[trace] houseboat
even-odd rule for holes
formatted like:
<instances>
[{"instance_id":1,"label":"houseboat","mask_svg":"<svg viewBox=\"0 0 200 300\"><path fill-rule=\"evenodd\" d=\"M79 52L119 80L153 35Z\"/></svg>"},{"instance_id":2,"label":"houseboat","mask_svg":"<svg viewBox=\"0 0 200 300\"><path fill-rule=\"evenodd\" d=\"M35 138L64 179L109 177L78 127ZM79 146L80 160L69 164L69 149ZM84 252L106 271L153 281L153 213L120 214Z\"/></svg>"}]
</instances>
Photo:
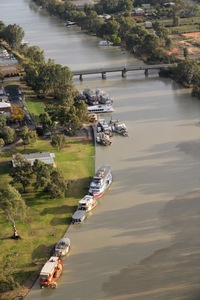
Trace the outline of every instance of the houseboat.
<instances>
[{"instance_id":1,"label":"houseboat","mask_svg":"<svg viewBox=\"0 0 200 300\"><path fill-rule=\"evenodd\" d=\"M111 137L103 132L98 132L96 135L96 142L101 145L106 146L108 146L112 144Z\"/></svg>"},{"instance_id":2,"label":"houseboat","mask_svg":"<svg viewBox=\"0 0 200 300\"><path fill-rule=\"evenodd\" d=\"M97 89L94 91L89 88L85 88L83 91L82 96L86 103L87 104L91 106L91 105L106 104L111 104L112 102L108 93L108 92L105 91L101 89Z\"/></svg>"},{"instance_id":3,"label":"houseboat","mask_svg":"<svg viewBox=\"0 0 200 300\"><path fill-rule=\"evenodd\" d=\"M110 120L109 125L111 128L112 132L125 136L128 136L129 135L128 132L126 125L118 120Z\"/></svg>"},{"instance_id":4,"label":"houseboat","mask_svg":"<svg viewBox=\"0 0 200 300\"><path fill-rule=\"evenodd\" d=\"M107 123L105 119L100 118L98 121L97 126L97 133L102 132L103 132L107 135L111 137L113 134L112 135L112 130L111 128Z\"/></svg>"},{"instance_id":5,"label":"houseboat","mask_svg":"<svg viewBox=\"0 0 200 300\"><path fill-rule=\"evenodd\" d=\"M83 222L86 218L86 211L82 210L78 210L73 214L72 219L72 224L79 224Z\"/></svg>"},{"instance_id":6,"label":"houseboat","mask_svg":"<svg viewBox=\"0 0 200 300\"><path fill-rule=\"evenodd\" d=\"M57 280L60 276L62 274L63 266L62 260L58 257L56 256L52 256L46 263L43 267L40 273L40 284L41 288L47 287L56 288L57 286Z\"/></svg>"},{"instance_id":7,"label":"houseboat","mask_svg":"<svg viewBox=\"0 0 200 300\"><path fill-rule=\"evenodd\" d=\"M101 196L107 189L111 184L112 182L112 175L110 171L110 166L106 165L105 165L101 167L100 167L95 174L90 185L89 192L89 194L94 196L94 198L97 198Z\"/></svg>"},{"instance_id":8,"label":"houseboat","mask_svg":"<svg viewBox=\"0 0 200 300\"><path fill-rule=\"evenodd\" d=\"M88 106L88 113L112 113L114 110L112 106L113 105L104 104L106 105L100 105Z\"/></svg>"},{"instance_id":9,"label":"houseboat","mask_svg":"<svg viewBox=\"0 0 200 300\"><path fill-rule=\"evenodd\" d=\"M78 206L78 210L82 210L88 212L92 210L97 204L97 202L95 198L91 195L87 195L85 196L79 201Z\"/></svg>"}]
</instances>

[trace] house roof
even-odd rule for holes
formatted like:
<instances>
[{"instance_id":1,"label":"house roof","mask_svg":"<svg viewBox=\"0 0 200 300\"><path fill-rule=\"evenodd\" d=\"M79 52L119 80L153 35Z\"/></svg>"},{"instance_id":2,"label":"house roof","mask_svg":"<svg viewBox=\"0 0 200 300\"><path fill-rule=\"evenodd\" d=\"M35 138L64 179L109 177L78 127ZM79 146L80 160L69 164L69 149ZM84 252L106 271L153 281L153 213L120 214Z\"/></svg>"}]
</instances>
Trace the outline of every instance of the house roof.
<instances>
[{"instance_id":1,"label":"house roof","mask_svg":"<svg viewBox=\"0 0 200 300\"><path fill-rule=\"evenodd\" d=\"M47 164L54 164L55 153L54 155L54 153L44 152L36 152L38 153L34 153L24 154L22 155L24 158L25 159L31 163L32 166L34 162L37 159ZM16 156L17 155L12 155L13 158L12 162L14 167L15 165L14 161Z\"/></svg>"},{"instance_id":2,"label":"house roof","mask_svg":"<svg viewBox=\"0 0 200 300\"><path fill-rule=\"evenodd\" d=\"M10 103L2 102L0 100L0 108L10 108L11 106L11 104Z\"/></svg>"}]
</instances>

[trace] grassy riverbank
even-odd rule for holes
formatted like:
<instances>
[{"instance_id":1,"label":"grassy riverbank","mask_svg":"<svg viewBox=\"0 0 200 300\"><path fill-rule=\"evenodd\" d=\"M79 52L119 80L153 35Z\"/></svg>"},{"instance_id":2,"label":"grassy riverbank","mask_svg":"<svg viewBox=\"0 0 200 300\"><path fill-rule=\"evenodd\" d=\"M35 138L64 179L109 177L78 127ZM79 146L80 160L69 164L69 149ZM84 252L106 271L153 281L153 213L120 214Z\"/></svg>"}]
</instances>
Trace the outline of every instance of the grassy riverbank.
<instances>
[{"instance_id":1,"label":"grassy riverbank","mask_svg":"<svg viewBox=\"0 0 200 300\"><path fill-rule=\"evenodd\" d=\"M94 173L94 147L92 141L87 141L81 138L69 139L66 147L59 150L52 148L49 141L45 140L39 140L32 146L27 146L26 150L22 147L18 147L8 150L0 152L0 171L1 181L10 181L9 172L11 168L11 160L12 154L20 152L21 153L44 151L49 151L55 153L57 168L63 172L65 178L70 184L64 199L51 199L41 191L35 192L30 187L27 193L22 195L26 203L29 208L27 222L17 222L18 231L22 239L18 240L9 239L13 233L11 223L0 217L0 225L1 237L0 241L1 249L1 254L0 261L2 268L6 265L5 274L11 274L17 283L21 286L13 292L0 294L0 299L11 299L20 294L26 294L27 290L33 283L36 279L42 266L49 257L56 242L61 238L68 228L73 213L76 209L78 200L86 194L89 183Z\"/></svg>"}]
</instances>

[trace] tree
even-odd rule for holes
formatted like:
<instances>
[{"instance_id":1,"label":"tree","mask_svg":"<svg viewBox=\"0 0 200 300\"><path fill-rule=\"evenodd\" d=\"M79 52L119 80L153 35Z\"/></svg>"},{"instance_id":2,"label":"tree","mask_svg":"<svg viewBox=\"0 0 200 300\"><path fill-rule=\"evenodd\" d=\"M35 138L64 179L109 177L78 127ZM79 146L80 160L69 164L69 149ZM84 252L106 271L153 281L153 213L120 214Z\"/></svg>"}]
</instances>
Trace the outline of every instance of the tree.
<instances>
[{"instance_id":1,"label":"tree","mask_svg":"<svg viewBox=\"0 0 200 300\"><path fill-rule=\"evenodd\" d=\"M22 185L24 194L26 192L26 188L29 184L30 186L31 181L33 178L33 170L30 162L29 162L25 159L24 159L22 155L18 153L15 157L14 160L14 166L11 171L10 174L13 179L12 183L19 183Z\"/></svg>"},{"instance_id":2,"label":"tree","mask_svg":"<svg viewBox=\"0 0 200 300\"><path fill-rule=\"evenodd\" d=\"M44 132L49 129L50 129L53 123L49 114L47 113L49 112L45 112L39 115L39 121L42 126L42 128Z\"/></svg>"},{"instance_id":3,"label":"tree","mask_svg":"<svg viewBox=\"0 0 200 300\"><path fill-rule=\"evenodd\" d=\"M4 128L0 128L0 138L4 138L2 139L4 140L6 145L9 144L13 143L13 142L15 138L15 130L13 128L6 126L2 127Z\"/></svg>"},{"instance_id":4,"label":"tree","mask_svg":"<svg viewBox=\"0 0 200 300\"><path fill-rule=\"evenodd\" d=\"M55 169L52 169L50 181L47 185L45 190L50 193L51 198L61 198L65 196L66 187L66 183L64 178L62 174L59 170Z\"/></svg>"},{"instance_id":5,"label":"tree","mask_svg":"<svg viewBox=\"0 0 200 300\"><path fill-rule=\"evenodd\" d=\"M72 79L73 75L68 67L63 67L59 64L55 64L53 60L50 59L47 63L33 64L27 64L24 66L25 72L24 80L26 81L27 85L31 86L32 88L37 94L50 95L57 99L62 100L67 98L67 93L69 88L72 84Z\"/></svg>"},{"instance_id":6,"label":"tree","mask_svg":"<svg viewBox=\"0 0 200 300\"><path fill-rule=\"evenodd\" d=\"M135 21L132 17L128 17L120 16L120 18L118 20L119 24L120 22L119 35L122 39L123 38L130 33L131 29L136 26L136 22Z\"/></svg>"},{"instance_id":7,"label":"tree","mask_svg":"<svg viewBox=\"0 0 200 300\"><path fill-rule=\"evenodd\" d=\"M0 130L4 128L5 126L6 128L6 122L7 120L5 116L0 116Z\"/></svg>"},{"instance_id":8,"label":"tree","mask_svg":"<svg viewBox=\"0 0 200 300\"><path fill-rule=\"evenodd\" d=\"M0 208L2 209L4 218L12 223L12 225L14 232L12 237L16 239L20 238L18 231L16 227L16 221L19 220L24 220L26 217L27 211L27 207L19 192L12 186L9 184L5 187L0 189Z\"/></svg>"},{"instance_id":9,"label":"tree","mask_svg":"<svg viewBox=\"0 0 200 300\"><path fill-rule=\"evenodd\" d=\"M183 50L184 58L187 59L188 57L189 51L188 53L188 48L186 46Z\"/></svg>"},{"instance_id":10,"label":"tree","mask_svg":"<svg viewBox=\"0 0 200 300\"><path fill-rule=\"evenodd\" d=\"M43 187L45 191L49 193L51 198L59 198L64 197L66 189L66 183L64 178L61 172L52 166L38 160L36 160L33 166L34 174L36 174L36 180L34 184L34 188L37 190L39 187Z\"/></svg>"},{"instance_id":11,"label":"tree","mask_svg":"<svg viewBox=\"0 0 200 300\"><path fill-rule=\"evenodd\" d=\"M173 74L175 78L178 82L183 83L187 85L190 85L194 83L192 82L196 82L196 78L198 78L196 74L200 73L199 72L199 67L197 62L196 61L184 60L177 64L178 65L173 68Z\"/></svg>"},{"instance_id":12,"label":"tree","mask_svg":"<svg viewBox=\"0 0 200 300\"><path fill-rule=\"evenodd\" d=\"M11 25L6 26L3 30L2 36L5 41L9 44L11 48L15 49L19 49L20 46L23 38L24 38L24 32L22 28L18 25L14 24L13 25L9 24Z\"/></svg>"},{"instance_id":13,"label":"tree","mask_svg":"<svg viewBox=\"0 0 200 300\"><path fill-rule=\"evenodd\" d=\"M33 171L35 175L35 181L33 185L35 190L36 190L40 187L46 187L48 183L50 180L50 175L52 168L52 166L44 163L44 162L41 161L36 159L34 162L33 167Z\"/></svg>"},{"instance_id":14,"label":"tree","mask_svg":"<svg viewBox=\"0 0 200 300\"><path fill-rule=\"evenodd\" d=\"M24 118L24 110L18 105L12 105L12 110L11 117L14 122L21 122Z\"/></svg>"},{"instance_id":15,"label":"tree","mask_svg":"<svg viewBox=\"0 0 200 300\"><path fill-rule=\"evenodd\" d=\"M63 134L58 134L60 135L56 135L52 137L51 144L52 146L57 148L60 149L60 147L66 144L67 140L66 136Z\"/></svg>"},{"instance_id":16,"label":"tree","mask_svg":"<svg viewBox=\"0 0 200 300\"><path fill-rule=\"evenodd\" d=\"M1 138L0 139L0 149L3 148L3 147L5 144L4 140Z\"/></svg>"},{"instance_id":17,"label":"tree","mask_svg":"<svg viewBox=\"0 0 200 300\"><path fill-rule=\"evenodd\" d=\"M113 19L111 19L109 20L102 25L100 29L100 35L104 37L109 36L114 34L118 36L118 34L120 27L120 23Z\"/></svg>"},{"instance_id":18,"label":"tree","mask_svg":"<svg viewBox=\"0 0 200 300\"><path fill-rule=\"evenodd\" d=\"M30 46L32 47L28 47L26 51L24 51L27 58L28 57L31 61L32 62L36 64L41 64L45 63L45 58L44 51L41 51L39 47L37 46Z\"/></svg>"},{"instance_id":19,"label":"tree","mask_svg":"<svg viewBox=\"0 0 200 300\"><path fill-rule=\"evenodd\" d=\"M37 137L37 134L35 130L31 130L26 126L24 126L23 129L21 129L18 133L18 135L22 138L24 146L27 145L32 144L36 141Z\"/></svg>"}]
</instances>

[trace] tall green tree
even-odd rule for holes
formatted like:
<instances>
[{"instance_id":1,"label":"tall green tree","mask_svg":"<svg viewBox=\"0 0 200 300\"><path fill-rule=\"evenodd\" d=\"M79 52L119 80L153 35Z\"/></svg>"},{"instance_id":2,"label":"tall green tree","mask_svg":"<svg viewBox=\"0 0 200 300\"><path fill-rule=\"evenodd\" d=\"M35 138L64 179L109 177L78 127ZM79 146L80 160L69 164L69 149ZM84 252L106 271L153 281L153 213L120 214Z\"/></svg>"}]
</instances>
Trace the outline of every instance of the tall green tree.
<instances>
[{"instance_id":1,"label":"tall green tree","mask_svg":"<svg viewBox=\"0 0 200 300\"><path fill-rule=\"evenodd\" d=\"M48 183L46 187L46 191L50 193L51 198L62 198L65 196L66 188L66 182L62 174L59 170L55 169L52 169L50 182Z\"/></svg>"},{"instance_id":2,"label":"tall green tree","mask_svg":"<svg viewBox=\"0 0 200 300\"><path fill-rule=\"evenodd\" d=\"M18 133L18 135L22 138L24 147L25 147L25 145L33 144L36 140L37 138L37 134L35 130L31 130L26 126L24 126Z\"/></svg>"},{"instance_id":3,"label":"tall green tree","mask_svg":"<svg viewBox=\"0 0 200 300\"><path fill-rule=\"evenodd\" d=\"M43 131L45 132L47 130L51 129L51 128L53 124L52 120L48 112L45 112L39 115L39 121L42 126Z\"/></svg>"},{"instance_id":4,"label":"tall green tree","mask_svg":"<svg viewBox=\"0 0 200 300\"><path fill-rule=\"evenodd\" d=\"M60 149L60 147L65 145L67 141L67 139L65 135L63 134L58 134L54 136L53 136L51 140L51 145L56 148Z\"/></svg>"},{"instance_id":5,"label":"tall green tree","mask_svg":"<svg viewBox=\"0 0 200 300\"><path fill-rule=\"evenodd\" d=\"M65 196L66 186L66 182L61 172L50 165L48 165L38 160L37 159L34 163L33 168L34 172L36 175L35 184L34 182L34 187L36 190L41 187L43 187L45 191L49 194L52 199L55 198L60 198Z\"/></svg>"},{"instance_id":6,"label":"tall green tree","mask_svg":"<svg viewBox=\"0 0 200 300\"><path fill-rule=\"evenodd\" d=\"M27 48L25 52L26 57L28 57L31 61L32 62L36 64L41 64L45 63L45 58L44 51L40 51L42 50L37 46L31 46Z\"/></svg>"},{"instance_id":7,"label":"tall green tree","mask_svg":"<svg viewBox=\"0 0 200 300\"><path fill-rule=\"evenodd\" d=\"M9 44L11 48L15 49L19 49L21 44L24 37L24 32L22 28L19 25L15 24L11 25L11 24L7 26L3 29L2 36L2 38Z\"/></svg>"},{"instance_id":8,"label":"tall green tree","mask_svg":"<svg viewBox=\"0 0 200 300\"><path fill-rule=\"evenodd\" d=\"M0 189L0 207L2 210L4 218L12 223L13 231L13 236L11 237L16 238L16 239L20 237L16 226L16 221L21 220L19 221L23 221L26 217L27 213L27 207L19 192L12 186L9 184L5 187Z\"/></svg>"},{"instance_id":9,"label":"tall green tree","mask_svg":"<svg viewBox=\"0 0 200 300\"><path fill-rule=\"evenodd\" d=\"M15 157L14 160L14 165L10 173L10 174L13 179L12 183L19 183L22 185L24 194L26 192L26 188L30 185L33 178L33 170L30 162L29 162L25 159L24 159L22 155L18 153Z\"/></svg>"},{"instance_id":10,"label":"tall green tree","mask_svg":"<svg viewBox=\"0 0 200 300\"><path fill-rule=\"evenodd\" d=\"M1 137L0 139L0 150L5 144L5 143L3 139Z\"/></svg>"},{"instance_id":11,"label":"tall green tree","mask_svg":"<svg viewBox=\"0 0 200 300\"><path fill-rule=\"evenodd\" d=\"M8 126L5 126L1 129L0 127L0 138L3 138L5 142L6 145L9 144L13 143L15 138L15 130L12 128Z\"/></svg>"}]
</instances>

